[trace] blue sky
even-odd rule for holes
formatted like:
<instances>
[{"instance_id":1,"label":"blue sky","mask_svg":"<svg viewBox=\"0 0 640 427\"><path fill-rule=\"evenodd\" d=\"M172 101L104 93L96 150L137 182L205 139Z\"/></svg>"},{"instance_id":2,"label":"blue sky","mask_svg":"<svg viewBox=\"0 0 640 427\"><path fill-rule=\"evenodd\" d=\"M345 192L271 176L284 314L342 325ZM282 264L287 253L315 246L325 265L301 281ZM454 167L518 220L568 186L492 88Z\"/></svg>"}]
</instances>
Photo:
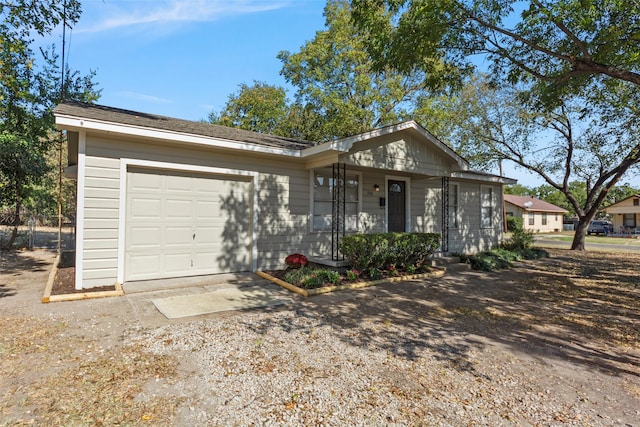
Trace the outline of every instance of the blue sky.
<instances>
[{"instance_id":1,"label":"blue sky","mask_svg":"<svg viewBox=\"0 0 640 427\"><path fill-rule=\"evenodd\" d=\"M323 10L327 0L82 0L83 13L79 22L67 33L66 42L67 61L71 69L85 74L94 69L102 94L97 103L115 107L191 120L206 119L211 111L222 109L229 95L236 92L241 83L252 84L254 80L288 87L280 73L281 63L276 56L282 50L297 52L306 41L312 40L316 32L324 29ZM522 185L537 186L543 182L533 176L505 165L505 175L517 178ZM60 50L63 33L61 29L45 43L55 42Z\"/></svg>"},{"instance_id":2,"label":"blue sky","mask_svg":"<svg viewBox=\"0 0 640 427\"><path fill-rule=\"evenodd\" d=\"M281 63L275 56L282 50L296 51L324 27L323 9L326 0L82 0L82 17L67 37L67 61L71 69L85 73L94 69L102 94L98 103L116 107L192 120L205 119L212 110L220 110L231 93L236 92L240 83L252 84L254 80L285 86L285 81L280 75ZM61 47L61 29L56 42Z\"/></svg>"}]
</instances>

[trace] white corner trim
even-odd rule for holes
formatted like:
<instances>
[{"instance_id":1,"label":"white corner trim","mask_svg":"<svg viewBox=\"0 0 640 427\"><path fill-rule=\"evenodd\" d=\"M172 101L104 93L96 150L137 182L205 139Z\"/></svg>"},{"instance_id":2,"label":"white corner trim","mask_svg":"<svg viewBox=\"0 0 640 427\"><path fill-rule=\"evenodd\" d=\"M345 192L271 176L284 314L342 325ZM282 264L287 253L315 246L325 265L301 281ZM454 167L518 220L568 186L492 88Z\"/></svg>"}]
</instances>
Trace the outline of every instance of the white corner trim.
<instances>
[{"instance_id":1,"label":"white corner trim","mask_svg":"<svg viewBox=\"0 0 640 427\"><path fill-rule=\"evenodd\" d=\"M186 164L165 162L152 161L128 158L120 158L120 178L118 223L119 222L117 265L118 265L117 280L120 284L124 282L126 218L127 176L127 172L130 167L143 167L153 169L204 173L207 174L225 176L238 176L251 178L253 196L252 217L252 228L251 232L252 240L252 246L251 250L252 256L251 266L253 271L257 271L257 259L258 255L257 244L257 230L258 226L257 219L257 210L259 198L258 185L259 172L213 167Z\"/></svg>"},{"instance_id":2,"label":"white corner trim","mask_svg":"<svg viewBox=\"0 0 640 427\"><path fill-rule=\"evenodd\" d=\"M79 290L83 289L83 275L84 223L85 191L85 180L86 172L85 168L86 162L86 132L82 131L79 134L77 173L76 216L76 230L75 278L75 289Z\"/></svg>"}]
</instances>

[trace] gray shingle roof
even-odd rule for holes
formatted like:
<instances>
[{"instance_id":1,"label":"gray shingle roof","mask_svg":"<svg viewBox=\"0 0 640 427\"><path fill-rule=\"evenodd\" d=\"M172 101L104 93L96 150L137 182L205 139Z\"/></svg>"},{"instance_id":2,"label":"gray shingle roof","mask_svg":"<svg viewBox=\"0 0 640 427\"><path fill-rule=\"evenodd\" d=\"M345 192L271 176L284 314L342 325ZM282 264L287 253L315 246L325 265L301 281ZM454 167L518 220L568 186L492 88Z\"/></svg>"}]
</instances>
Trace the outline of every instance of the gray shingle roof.
<instances>
[{"instance_id":1,"label":"gray shingle roof","mask_svg":"<svg viewBox=\"0 0 640 427\"><path fill-rule=\"evenodd\" d=\"M292 150L301 150L317 144L311 142L276 136L201 122L197 122L138 112L111 107L66 100L60 103L54 110L55 115L64 115L113 123L130 125L153 129L172 131L181 133L247 143Z\"/></svg>"}]
</instances>

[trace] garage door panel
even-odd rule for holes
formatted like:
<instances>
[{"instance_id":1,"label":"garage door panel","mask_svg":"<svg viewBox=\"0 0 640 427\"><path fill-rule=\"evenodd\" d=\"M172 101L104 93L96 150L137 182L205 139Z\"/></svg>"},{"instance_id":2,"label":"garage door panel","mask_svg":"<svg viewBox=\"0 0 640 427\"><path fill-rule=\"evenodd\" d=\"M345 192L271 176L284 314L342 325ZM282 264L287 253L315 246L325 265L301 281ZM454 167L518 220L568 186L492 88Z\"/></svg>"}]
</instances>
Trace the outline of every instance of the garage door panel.
<instances>
[{"instance_id":1,"label":"garage door panel","mask_svg":"<svg viewBox=\"0 0 640 427\"><path fill-rule=\"evenodd\" d=\"M168 273L187 272L191 269L192 265L192 255L190 251L184 251L186 252L177 253L165 254L163 258L164 258L164 272Z\"/></svg>"},{"instance_id":2,"label":"garage door panel","mask_svg":"<svg viewBox=\"0 0 640 427\"><path fill-rule=\"evenodd\" d=\"M161 183L162 177L155 174L138 173L134 174L129 174L128 177L129 190L150 192L159 193L161 192Z\"/></svg>"},{"instance_id":3,"label":"garage door panel","mask_svg":"<svg viewBox=\"0 0 640 427\"><path fill-rule=\"evenodd\" d=\"M168 192L185 193L189 194L193 192L194 182L193 183L194 178L187 176L178 176L166 175L166 189Z\"/></svg>"},{"instance_id":4,"label":"garage door panel","mask_svg":"<svg viewBox=\"0 0 640 427\"><path fill-rule=\"evenodd\" d=\"M213 220L219 218L221 214L219 204L219 202L211 201L206 201L198 200L195 205L195 215L199 218L204 220L207 219Z\"/></svg>"},{"instance_id":5,"label":"garage door panel","mask_svg":"<svg viewBox=\"0 0 640 427\"><path fill-rule=\"evenodd\" d=\"M129 244L132 249L142 248L157 247L161 247L161 227L157 226L151 227L140 227L132 226L128 235Z\"/></svg>"},{"instance_id":6,"label":"garage door panel","mask_svg":"<svg viewBox=\"0 0 640 427\"><path fill-rule=\"evenodd\" d=\"M129 257L126 267L128 267L128 271L136 272L132 279L134 280L139 277L145 277L149 275L153 274L160 269L161 265L161 257L158 253L153 255L136 255Z\"/></svg>"},{"instance_id":7,"label":"garage door panel","mask_svg":"<svg viewBox=\"0 0 640 427\"><path fill-rule=\"evenodd\" d=\"M155 199L144 198L140 198L132 201L130 208L130 220L138 220L159 219L161 216L162 208L162 204L160 200Z\"/></svg>"},{"instance_id":8,"label":"garage door panel","mask_svg":"<svg viewBox=\"0 0 640 427\"><path fill-rule=\"evenodd\" d=\"M164 237L164 246L190 246L193 241L193 233L191 225L175 226L171 226L165 226L161 232Z\"/></svg>"},{"instance_id":9,"label":"garage door panel","mask_svg":"<svg viewBox=\"0 0 640 427\"><path fill-rule=\"evenodd\" d=\"M165 205L166 209L165 216L169 218L192 220L194 215L194 202L191 200L167 199Z\"/></svg>"},{"instance_id":10,"label":"garage door panel","mask_svg":"<svg viewBox=\"0 0 640 427\"><path fill-rule=\"evenodd\" d=\"M195 232L196 236L194 244L198 245L202 245L213 246L211 245L219 246L222 242L224 238L223 235L223 226L199 226Z\"/></svg>"},{"instance_id":11,"label":"garage door panel","mask_svg":"<svg viewBox=\"0 0 640 427\"><path fill-rule=\"evenodd\" d=\"M238 271L250 271L251 251L249 228L250 216L249 192L252 188L249 182L220 176L151 170L131 170L127 175L127 212L125 244L125 280L139 280L209 274Z\"/></svg>"}]
</instances>

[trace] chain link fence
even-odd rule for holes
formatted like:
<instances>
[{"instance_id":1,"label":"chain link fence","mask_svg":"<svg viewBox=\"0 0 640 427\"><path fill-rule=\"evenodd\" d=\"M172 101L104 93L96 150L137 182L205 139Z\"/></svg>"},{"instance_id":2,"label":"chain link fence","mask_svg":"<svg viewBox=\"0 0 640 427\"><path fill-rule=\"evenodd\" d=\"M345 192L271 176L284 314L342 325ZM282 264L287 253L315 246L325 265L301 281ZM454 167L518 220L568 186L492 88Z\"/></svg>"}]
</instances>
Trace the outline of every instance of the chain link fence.
<instances>
[{"instance_id":1,"label":"chain link fence","mask_svg":"<svg viewBox=\"0 0 640 427\"><path fill-rule=\"evenodd\" d=\"M59 231L57 216L47 215L32 212L22 211L19 216L17 236L13 244L13 248L22 249L57 249L60 241L63 250L75 249L75 219L63 218L62 226ZM10 240L15 227L16 218L14 212L0 211L0 248L6 248Z\"/></svg>"}]
</instances>

